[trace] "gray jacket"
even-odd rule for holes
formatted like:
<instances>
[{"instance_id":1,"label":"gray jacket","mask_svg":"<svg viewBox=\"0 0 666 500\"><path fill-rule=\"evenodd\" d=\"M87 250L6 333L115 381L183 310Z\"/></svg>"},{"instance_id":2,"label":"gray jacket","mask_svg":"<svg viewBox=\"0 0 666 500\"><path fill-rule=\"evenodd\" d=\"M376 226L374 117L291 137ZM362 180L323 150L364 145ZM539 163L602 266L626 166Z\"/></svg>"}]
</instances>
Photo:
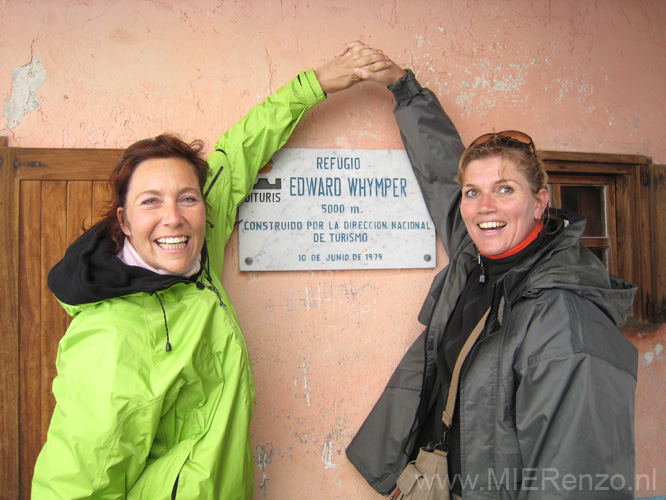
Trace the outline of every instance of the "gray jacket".
<instances>
[{"instance_id":1,"label":"gray jacket","mask_svg":"<svg viewBox=\"0 0 666 500\"><path fill-rule=\"evenodd\" d=\"M462 477L450 479L463 482L463 499L633 498L635 469L634 406L638 352L617 328L626 321L637 287L610 275L596 257L578 242L586 221L577 214L559 213L566 227L541 251L504 275L497 284L493 308L480 338L463 366L457 410L460 414ZM477 257L459 212L460 187L455 180L459 155L464 151L458 132L431 91L422 89L411 73L392 88L397 101L394 112L408 154L428 208L451 262L434 280L418 319L427 327L404 356L377 403L347 449L348 458L376 491L385 494L392 490L403 466L417 454L426 417L439 395L448 393L448 383L442 388L437 375L437 346Z\"/></svg>"}]
</instances>

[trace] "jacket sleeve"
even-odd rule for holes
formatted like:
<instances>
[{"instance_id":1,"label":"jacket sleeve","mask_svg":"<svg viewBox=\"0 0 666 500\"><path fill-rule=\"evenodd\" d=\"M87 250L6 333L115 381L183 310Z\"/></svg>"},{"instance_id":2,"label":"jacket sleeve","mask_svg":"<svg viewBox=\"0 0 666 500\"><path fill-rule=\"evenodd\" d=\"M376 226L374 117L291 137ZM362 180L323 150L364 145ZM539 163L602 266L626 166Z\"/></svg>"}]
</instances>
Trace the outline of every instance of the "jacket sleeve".
<instances>
[{"instance_id":1,"label":"jacket sleeve","mask_svg":"<svg viewBox=\"0 0 666 500\"><path fill-rule=\"evenodd\" d=\"M216 261L220 266L224 253L224 248L233 230L238 206L252 190L258 172L287 141L302 117L313 107L326 98L312 69L301 73L297 77L250 110L248 114L223 134L215 144L215 150L209 155L208 162L211 169L211 174L205 192L209 204L215 212L213 223L215 227L209 234L209 241Z\"/></svg>"},{"instance_id":2,"label":"jacket sleeve","mask_svg":"<svg viewBox=\"0 0 666 500\"><path fill-rule=\"evenodd\" d=\"M460 187L456 180L458 161L464 149L458 133L433 93L419 85L409 70L407 75L389 89L393 92L397 102L394 112L405 148L428 209L448 255L461 243L467 233L459 213ZM394 488L397 479L415 450L420 424L423 393L429 391L430 384L424 373L434 373L434 359L426 356L427 329L411 346L394 372L382 394L346 450L347 457L373 488L381 494L387 494ZM435 279L419 319L429 317L443 287L445 272L441 272Z\"/></svg>"},{"instance_id":3,"label":"jacket sleeve","mask_svg":"<svg viewBox=\"0 0 666 500\"><path fill-rule=\"evenodd\" d=\"M46 442L36 462L32 486L32 498L36 500L111 499L123 499L144 468L160 417L161 403L150 391L150 362L136 354L142 350L150 353L149 346L123 345L117 341L122 335L110 328L80 326L79 328L70 328L59 347L57 362L58 373L53 383L56 405L49 428ZM145 370L137 369L145 365Z\"/></svg>"},{"instance_id":4,"label":"jacket sleeve","mask_svg":"<svg viewBox=\"0 0 666 500\"><path fill-rule=\"evenodd\" d=\"M637 360L635 349L608 319L592 304L571 294L558 294L534 316L521 347L515 366L517 381L515 400L516 430L522 465L521 499L633 499L635 471L634 412ZM562 307L566 307L570 314L562 315Z\"/></svg>"},{"instance_id":5,"label":"jacket sleeve","mask_svg":"<svg viewBox=\"0 0 666 500\"><path fill-rule=\"evenodd\" d=\"M397 103L394 112L405 148L421 190L427 207L447 254L449 257L467 233L459 212L460 194L460 186L456 180L458 163L460 157L465 150L458 132L436 97L429 89L424 88L416 81L412 72L408 71L405 77L389 88L393 91Z\"/></svg>"},{"instance_id":6,"label":"jacket sleeve","mask_svg":"<svg viewBox=\"0 0 666 500\"><path fill-rule=\"evenodd\" d=\"M425 362L424 358L426 335L425 330L415 341L406 353L389 380L384 391L346 450L347 457L374 490L382 494L389 494L394 488L398 477L410 459L416 439L416 420L421 400Z\"/></svg>"}]
</instances>

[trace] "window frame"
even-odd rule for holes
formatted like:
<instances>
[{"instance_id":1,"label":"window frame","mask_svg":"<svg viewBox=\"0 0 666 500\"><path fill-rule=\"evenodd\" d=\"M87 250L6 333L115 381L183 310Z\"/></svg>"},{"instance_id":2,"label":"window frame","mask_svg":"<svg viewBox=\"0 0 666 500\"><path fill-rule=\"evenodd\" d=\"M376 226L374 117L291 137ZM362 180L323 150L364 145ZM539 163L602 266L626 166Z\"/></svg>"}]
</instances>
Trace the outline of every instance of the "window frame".
<instances>
[{"instance_id":1,"label":"window frame","mask_svg":"<svg viewBox=\"0 0 666 500\"><path fill-rule=\"evenodd\" d=\"M637 285L638 290L626 328L666 321L666 307L654 307L659 297L664 297L663 280L653 275L659 269L657 255L663 252L662 236L655 222L656 208L665 193L657 189L658 172L663 171L664 166L654 165L649 157L640 155L587 153L540 151L549 177L549 190L556 190L557 184L576 185L606 185L610 187L606 190L607 216L615 219L607 221L610 228L614 225L615 233L608 250L608 264L609 272Z\"/></svg>"},{"instance_id":2,"label":"window frame","mask_svg":"<svg viewBox=\"0 0 666 500\"><path fill-rule=\"evenodd\" d=\"M618 275L617 255L616 207L614 202L616 189L614 176L600 175L571 175L558 173L550 176L548 185L549 191L549 206L559 209L563 208L562 189L570 187L600 187L602 204L600 216L605 234L592 236L583 234L580 241L592 251L597 250L605 251L601 259L611 274ZM587 210L575 210L589 220L586 229L590 226L590 220L587 216Z\"/></svg>"}]
</instances>

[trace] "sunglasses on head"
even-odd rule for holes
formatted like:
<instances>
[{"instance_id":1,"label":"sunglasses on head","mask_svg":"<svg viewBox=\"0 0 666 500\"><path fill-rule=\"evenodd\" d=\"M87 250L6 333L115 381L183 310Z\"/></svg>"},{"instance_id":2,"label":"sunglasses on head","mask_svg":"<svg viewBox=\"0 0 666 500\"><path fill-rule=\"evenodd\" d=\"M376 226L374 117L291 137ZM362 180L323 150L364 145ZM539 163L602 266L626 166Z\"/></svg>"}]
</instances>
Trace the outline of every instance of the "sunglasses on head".
<instances>
[{"instance_id":1,"label":"sunglasses on head","mask_svg":"<svg viewBox=\"0 0 666 500\"><path fill-rule=\"evenodd\" d=\"M471 142L467 149L471 149L481 145L491 140L494 140L500 142L506 142L507 145L515 147L528 147L536 156L536 149L532 138L526 134L522 132L514 130L506 130L506 131L487 133L482 135Z\"/></svg>"}]
</instances>

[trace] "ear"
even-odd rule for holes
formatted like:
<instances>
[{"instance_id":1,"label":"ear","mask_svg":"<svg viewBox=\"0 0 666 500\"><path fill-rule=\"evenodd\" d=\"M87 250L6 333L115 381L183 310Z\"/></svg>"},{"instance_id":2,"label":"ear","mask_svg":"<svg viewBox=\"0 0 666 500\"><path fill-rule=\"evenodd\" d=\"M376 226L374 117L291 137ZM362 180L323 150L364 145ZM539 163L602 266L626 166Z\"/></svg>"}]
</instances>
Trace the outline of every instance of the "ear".
<instances>
[{"instance_id":1,"label":"ear","mask_svg":"<svg viewBox=\"0 0 666 500\"><path fill-rule=\"evenodd\" d=\"M119 223L121 229L126 236L129 237L131 236L131 230L128 224L125 223L123 215L123 208L118 206L117 211L117 216Z\"/></svg>"},{"instance_id":2,"label":"ear","mask_svg":"<svg viewBox=\"0 0 666 500\"><path fill-rule=\"evenodd\" d=\"M547 189L542 188L535 195L537 203L535 209L534 220L540 220L545 210L548 205L549 197Z\"/></svg>"}]
</instances>

